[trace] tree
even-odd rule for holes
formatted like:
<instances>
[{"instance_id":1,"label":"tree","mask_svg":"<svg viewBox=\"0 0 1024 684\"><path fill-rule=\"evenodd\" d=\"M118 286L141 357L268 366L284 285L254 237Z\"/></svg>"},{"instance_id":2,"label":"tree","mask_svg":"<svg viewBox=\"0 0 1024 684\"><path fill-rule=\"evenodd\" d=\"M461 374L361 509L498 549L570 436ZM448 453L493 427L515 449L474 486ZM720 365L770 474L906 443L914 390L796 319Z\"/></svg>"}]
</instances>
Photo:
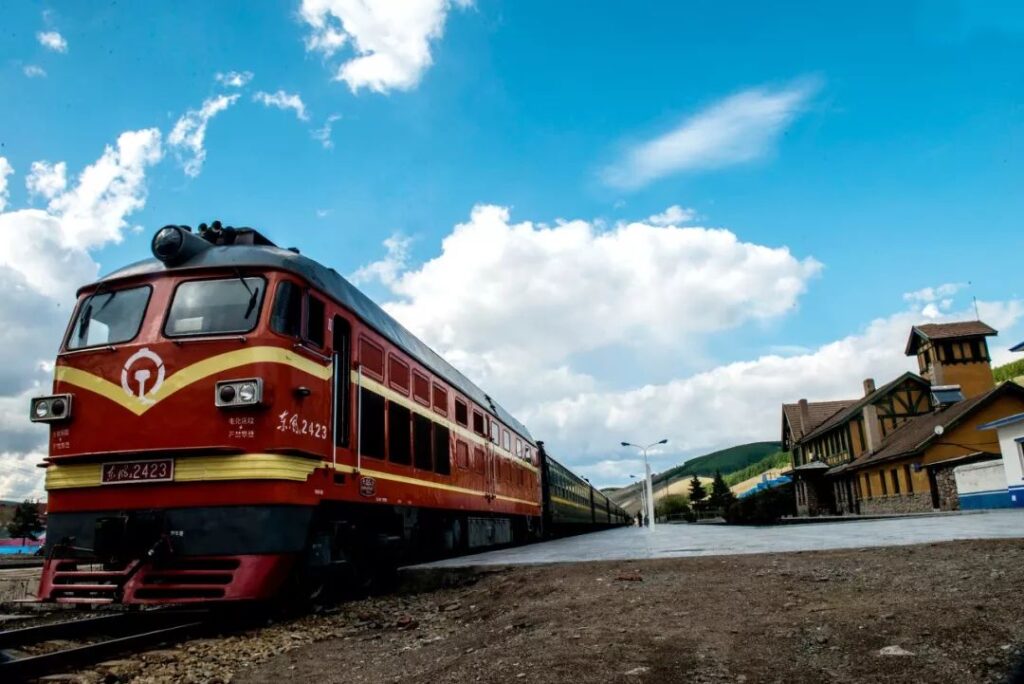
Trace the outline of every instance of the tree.
<instances>
[{"instance_id":1,"label":"tree","mask_svg":"<svg viewBox=\"0 0 1024 684\"><path fill-rule=\"evenodd\" d=\"M44 529L36 504L26 500L23 503L19 504L14 513L12 520L7 524L7 529L12 538L30 539L34 541L37 539L36 535Z\"/></svg>"},{"instance_id":2,"label":"tree","mask_svg":"<svg viewBox=\"0 0 1024 684\"><path fill-rule=\"evenodd\" d=\"M683 495L675 494L673 495L666 495L657 501L655 509L655 513L657 517L666 517L676 515L681 516L689 514L691 511L688 499Z\"/></svg>"},{"instance_id":3,"label":"tree","mask_svg":"<svg viewBox=\"0 0 1024 684\"><path fill-rule=\"evenodd\" d=\"M689 485L689 497L691 502L695 504L701 502L707 495L707 494L702 483L696 474L694 474Z\"/></svg>"},{"instance_id":4,"label":"tree","mask_svg":"<svg viewBox=\"0 0 1024 684\"><path fill-rule=\"evenodd\" d=\"M716 473L712 485L712 489L709 500L711 507L725 509L736 499L728 486L725 482L720 472L716 470Z\"/></svg>"}]
</instances>

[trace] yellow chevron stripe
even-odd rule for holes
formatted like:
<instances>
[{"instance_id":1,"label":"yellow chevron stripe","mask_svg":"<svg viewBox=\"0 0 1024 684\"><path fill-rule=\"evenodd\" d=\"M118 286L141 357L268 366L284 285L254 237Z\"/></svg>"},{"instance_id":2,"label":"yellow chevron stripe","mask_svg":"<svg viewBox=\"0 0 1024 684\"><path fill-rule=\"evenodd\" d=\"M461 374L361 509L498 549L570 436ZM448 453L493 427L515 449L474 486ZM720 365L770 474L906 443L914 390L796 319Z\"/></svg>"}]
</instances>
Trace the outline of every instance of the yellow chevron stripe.
<instances>
[{"instance_id":1,"label":"yellow chevron stripe","mask_svg":"<svg viewBox=\"0 0 1024 684\"><path fill-rule=\"evenodd\" d=\"M331 464L320 460L297 456L265 453L249 453L247 454L208 456L187 456L175 458L174 482L224 481L229 480L284 480L305 482L318 467L330 468ZM101 463L82 464L50 464L46 470L46 490L52 490L101 486ZM358 474L395 482L471 495L485 496L486 492L363 468ZM500 495L496 496L501 500L537 506L536 502ZM353 466L338 465L337 471L352 474L357 472Z\"/></svg>"},{"instance_id":2,"label":"yellow chevron stripe","mask_svg":"<svg viewBox=\"0 0 1024 684\"><path fill-rule=\"evenodd\" d=\"M291 480L304 482L315 469L327 465L321 460L288 455L264 453L237 454L239 455L181 457L175 459L174 482L263 479ZM46 470L46 490L101 486L101 463L82 464L50 464Z\"/></svg>"},{"instance_id":3,"label":"yellow chevron stripe","mask_svg":"<svg viewBox=\"0 0 1024 684\"><path fill-rule=\"evenodd\" d=\"M472 444L486 448L490 443L484 438L452 421L432 410L414 401L379 382L365 376L360 377L357 371L352 371L352 382L383 396L389 401L396 403L435 422L439 423ZM494 452L497 456L508 459L513 463L528 469L537 474L538 470L534 465L509 453L495 445Z\"/></svg>"},{"instance_id":4,"label":"yellow chevron stripe","mask_svg":"<svg viewBox=\"0 0 1024 684\"><path fill-rule=\"evenodd\" d=\"M257 363L277 363L289 366L323 380L329 380L333 373L331 365L324 366L287 349L271 346L260 346L223 353L204 359L182 369L167 378L156 392L147 396L147 401L126 393L120 385L79 369L61 365L55 369L55 379L98 394L118 404L137 415L141 415L165 398L198 381L240 366Z\"/></svg>"}]
</instances>

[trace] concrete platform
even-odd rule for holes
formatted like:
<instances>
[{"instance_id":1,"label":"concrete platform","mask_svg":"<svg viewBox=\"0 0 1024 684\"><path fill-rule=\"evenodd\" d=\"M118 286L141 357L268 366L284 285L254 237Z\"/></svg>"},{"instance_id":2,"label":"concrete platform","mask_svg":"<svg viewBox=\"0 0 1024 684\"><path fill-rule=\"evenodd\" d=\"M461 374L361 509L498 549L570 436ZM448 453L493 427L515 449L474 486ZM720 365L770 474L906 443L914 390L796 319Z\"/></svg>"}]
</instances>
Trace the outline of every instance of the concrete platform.
<instances>
[{"instance_id":1,"label":"concrete platform","mask_svg":"<svg viewBox=\"0 0 1024 684\"><path fill-rule=\"evenodd\" d=\"M520 547L459 557L411 567L407 570L456 568L608 560L622 560L803 551L848 548L894 546L968 539L1024 538L1024 509L1008 509L958 515L925 516L848 521L841 524L815 523L763 527L695 524L661 524L653 530L631 527L614 529Z\"/></svg>"}]
</instances>

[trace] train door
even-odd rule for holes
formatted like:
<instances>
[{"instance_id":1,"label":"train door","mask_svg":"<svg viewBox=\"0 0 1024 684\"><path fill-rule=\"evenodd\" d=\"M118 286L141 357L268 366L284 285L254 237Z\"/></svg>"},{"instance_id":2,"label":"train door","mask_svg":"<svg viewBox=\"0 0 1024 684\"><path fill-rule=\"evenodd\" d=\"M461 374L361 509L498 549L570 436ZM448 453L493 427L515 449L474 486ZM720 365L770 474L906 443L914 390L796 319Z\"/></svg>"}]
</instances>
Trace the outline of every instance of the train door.
<instances>
[{"instance_id":1,"label":"train door","mask_svg":"<svg viewBox=\"0 0 1024 684\"><path fill-rule=\"evenodd\" d=\"M351 329L348 321L340 316L335 315L332 321L332 360L333 366L332 429L334 437L334 449L349 446L351 426Z\"/></svg>"}]
</instances>

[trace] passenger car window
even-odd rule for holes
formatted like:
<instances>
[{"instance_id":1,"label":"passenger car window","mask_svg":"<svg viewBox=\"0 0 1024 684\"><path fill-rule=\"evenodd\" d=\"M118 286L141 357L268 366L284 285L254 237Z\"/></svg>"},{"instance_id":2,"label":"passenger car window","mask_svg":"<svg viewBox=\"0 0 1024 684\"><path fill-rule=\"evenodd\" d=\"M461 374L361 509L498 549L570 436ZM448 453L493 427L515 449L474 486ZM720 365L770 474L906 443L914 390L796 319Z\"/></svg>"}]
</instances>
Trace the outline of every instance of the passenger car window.
<instances>
[{"instance_id":1,"label":"passenger car window","mask_svg":"<svg viewBox=\"0 0 1024 684\"><path fill-rule=\"evenodd\" d=\"M76 315L66 347L71 350L130 341L138 334L151 292L149 285L133 288L103 292L86 297Z\"/></svg>"},{"instance_id":2,"label":"passenger car window","mask_svg":"<svg viewBox=\"0 0 1024 684\"><path fill-rule=\"evenodd\" d=\"M241 333L251 331L257 322L265 284L262 277L216 279L182 282L176 289L164 329L165 334L171 337L228 333Z\"/></svg>"}]
</instances>

